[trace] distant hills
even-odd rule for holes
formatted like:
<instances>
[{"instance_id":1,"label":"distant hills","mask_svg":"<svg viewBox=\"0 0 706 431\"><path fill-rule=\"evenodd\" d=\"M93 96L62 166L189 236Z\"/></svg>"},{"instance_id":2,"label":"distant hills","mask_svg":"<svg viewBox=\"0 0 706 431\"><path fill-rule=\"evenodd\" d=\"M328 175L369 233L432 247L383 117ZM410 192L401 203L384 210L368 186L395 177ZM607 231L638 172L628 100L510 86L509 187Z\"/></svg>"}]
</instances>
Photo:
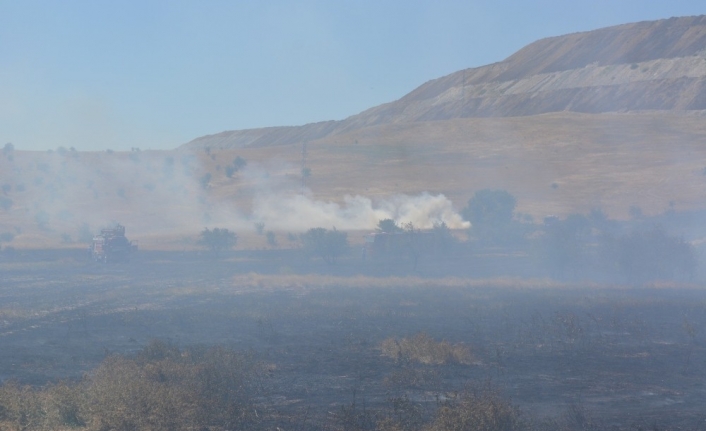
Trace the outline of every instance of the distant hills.
<instances>
[{"instance_id":1,"label":"distant hills","mask_svg":"<svg viewBox=\"0 0 706 431\"><path fill-rule=\"evenodd\" d=\"M420 122L467 118L528 116L557 112L601 113L643 111L694 111L706 109L706 15L633 23L539 40L525 47L503 61L485 66L462 70L425 83L397 101L377 106L341 121L329 121L298 126L229 131L197 138L182 147L189 149L208 148L219 149L274 146L302 143L361 130L372 126L393 125L402 126Z\"/></svg>"}]
</instances>

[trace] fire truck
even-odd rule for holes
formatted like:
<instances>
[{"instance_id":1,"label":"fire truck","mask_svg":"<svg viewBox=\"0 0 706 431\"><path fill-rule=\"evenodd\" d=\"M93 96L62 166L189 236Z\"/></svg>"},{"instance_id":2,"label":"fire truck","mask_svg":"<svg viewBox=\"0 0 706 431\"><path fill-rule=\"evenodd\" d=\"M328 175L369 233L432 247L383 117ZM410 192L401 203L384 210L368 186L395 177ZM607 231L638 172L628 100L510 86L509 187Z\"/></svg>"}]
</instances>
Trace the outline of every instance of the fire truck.
<instances>
[{"instance_id":1,"label":"fire truck","mask_svg":"<svg viewBox=\"0 0 706 431\"><path fill-rule=\"evenodd\" d=\"M89 248L93 261L105 263L125 262L129 261L130 255L137 251L138 246L136 242L130 241L125 237L125 227L117 223L114 227L102 229L99 235L94 236L91 244Z\"/></svg>"}]
</instances>

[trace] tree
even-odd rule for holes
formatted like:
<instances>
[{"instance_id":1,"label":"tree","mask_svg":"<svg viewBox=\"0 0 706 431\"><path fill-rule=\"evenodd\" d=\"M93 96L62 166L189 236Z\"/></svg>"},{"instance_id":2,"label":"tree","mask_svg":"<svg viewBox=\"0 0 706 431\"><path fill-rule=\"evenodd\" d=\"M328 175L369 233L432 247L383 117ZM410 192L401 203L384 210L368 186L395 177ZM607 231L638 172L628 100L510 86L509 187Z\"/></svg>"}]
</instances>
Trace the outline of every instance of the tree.
<instances>
[{"instance_id":1,"label":"tree","mask_svg":"<svg viewBox=\"0 0 706 431\"><path fill-rule=\"evenodd\" d=\"M417 270L420 255L423 247L420 243L420 230L416 228L411 221L402 225L402 229L406 238L406 242L405 247L406 251L409 255L413 265L413 271Z\"/></svg>"},{"instance_id":2,"label":"tree","mask_svg":"<svg viewBox=\"0 0 706 431\"><path fill-rule=\"evenodd\" d=\"M205 246L212 252L217 255L222 251L232 249L237 243L237 234L225 228L214 228L212 231L206 228L200 233L199 244Z\"/></svg>"},{"instance_id":3,"label":"tree","mask_svg":"<svg viewBox=\"0 0 706 431\"><path fill-rule=\"evenodd\" d=\"M246 159L242 158L241 156L237 156L234 160L232 164L233 167L238 171L244 168L247 164L247 163Z\"/></svg>"},{"instance_id":4,"label":"tree","mask_svg":"<svg viewBox=\"0 0 706 431\"><path fill-rule=\"evenodd\" d=\"M321 227L310 229L302 235L302 241L304 249L311 255L320 257L329 264L335 264L338 258L348 250L347 233L338 231L334 227L331 231Z\"/></svg>"},{"instance_id":5,"label":"tree","mask_svg":"<svg viewBox=\"0 0 706 431\"><path fill-rule=\"evenodd\" d=\"M3 150L3 154L8 160L12 161L14 153L14 146L13 144L8 142L4 145Z\"/></svg>"},{"instance_id":6,"label":"tree","mask_svg":"<svg viewBox=\"0 0 706 431\"><path fill-rule=\"evenodd\" d=\"M227 177L230 178L237 172L242 169L247 165L247 161L243 158L241 156L237 156L230 165L226 166L225 171Z\"/></svg>"},{"instance_id":7,"label":"tree","mask_svg":"<svg viewBox=\"0 0 706 431\"><path fill-rule=\"evenodd\" d=\"M204 189L208 188L208 186L212 178L212 174L209 172L208 172L201 177L200 177L199 181L202 188Z\"/></svg>"},{"instance_id":8,"label":"tree","mask_svg":"<svg viewBox=\"0 0 706 431\"><path fill-rule=\"evenodd\" d=\"M507 231L510 229L513 220L516 201L515 197L505 190L498 190L484 189L475 193L461 213L465 220L470 221L472 226L471 228L480 240L490 242L502 242L508 239Z\"/></svg>"},{"instance_id":9,"label":"tree","mask_svg":"<svg viewBox=\"0 0 706 431\"><path fill-rule=\"evenodd\" d=\"M383 219L378 222L377 230L383 233L392 233L401 232L402 230L396 223L393 219Z\"/></svg>"},{"instance_id":10,"label":"tree","mask_svg":"<svg viewBox=\"0 0 706 431\"><path fill-rule=\"evenodd\" d=\"M693 277L698 264L696 254L692 246L682 238L668 235L662 227L655 227L645 231L636 231L613 240L604 241L604 255L608 256L615 270L629 281L638 283L652 280L689 279Z\"/></svg>"},{"instance_id":11,"label":"tree","mask_svg":"<svg viewBox=\"0 0 706 431\"><path fill-rule=\"evenodd\" d=\"M433 240L433 244L436 252L444 254L449 252L454 245L456 241L454 237L446 223L442 221L443 222L434 222L432 230Z\"/></svg>"}]
</instances>

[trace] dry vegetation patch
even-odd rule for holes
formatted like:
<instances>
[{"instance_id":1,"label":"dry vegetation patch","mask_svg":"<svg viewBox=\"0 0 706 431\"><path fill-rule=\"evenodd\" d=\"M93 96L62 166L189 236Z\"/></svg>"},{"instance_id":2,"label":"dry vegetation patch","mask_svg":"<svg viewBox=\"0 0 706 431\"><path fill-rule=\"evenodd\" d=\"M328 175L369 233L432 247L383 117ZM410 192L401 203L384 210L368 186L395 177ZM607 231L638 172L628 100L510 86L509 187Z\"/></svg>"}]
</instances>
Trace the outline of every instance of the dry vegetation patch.
<instances>
[{"instance_id":1,"label":"dry vegetation patch","mask_svg":"<svg viewBox=\"0 0 706 431\"><path fill-rule=\"evenodd\" d=\"M251 357L222 347L205 349L195 348L182 350L161 341L153 341L139 355L132 357L118 355L109 357L93 372L87 375L82 381L74 383L63 382L38 389L11 383L0 386L0 429L21 430L38 430L79 428L94 430L182 430L205 429L215 430L256 428L259 420L253 403L257 392L254 382L258 367Z\"/></svg>"},{"instance_id":2,"label":"dry vegetation patch","mask_svg":"<svg viewBox=\"0 0 706 431\"><path fill-rule=\"evenodd\" d=\"M461 344L452 344L444 340L440 341L436 341L427 334L422 332L412 336L414 337L397 339L393 338L388 338L382 341L380 345L380 349L383 355L393 359L397 362L418 362L424 364L434 365L449 364L461 364L468 365L473 363L474 359L469 348Z\"/></svg>"}]
</instances>

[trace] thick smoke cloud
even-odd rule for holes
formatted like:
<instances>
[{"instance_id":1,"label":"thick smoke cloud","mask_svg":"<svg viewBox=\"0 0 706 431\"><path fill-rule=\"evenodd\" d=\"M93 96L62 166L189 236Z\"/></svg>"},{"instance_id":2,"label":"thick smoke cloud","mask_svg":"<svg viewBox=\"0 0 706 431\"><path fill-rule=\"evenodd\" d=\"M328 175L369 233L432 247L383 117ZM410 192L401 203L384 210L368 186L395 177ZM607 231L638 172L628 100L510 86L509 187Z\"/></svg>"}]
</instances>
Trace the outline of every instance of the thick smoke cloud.
<instances>
[{"instance_id":1,"label":"thick smoke cloud","mask_svg":"<svg viewBox=\"0 0 706 431\"><path fill-rule=\"evenodd\" d=\"M451 228L464 228L469 226L453 208L452 202L443 195L432 195L425 192L415 196L397 195L376 202L364 196L345 196L343 204L314 200L309 193L290 196L273 194L256 196L254 203L253 218L262 221L273 229L299 231L318 226L343 230L374 229L380 219L394 219L399 225L412 222L415 227L425 229L431 228L436 223L444 223Z\"/></svg>"},{"instance_id":2,"label":"thick smoke cloud","mask_svg":"<svg viewBox=\"0 0 706 431\"><path fill-rule=\"evenodd\" d=\"M250 163L233 178L228 178L195 155L154 152L112 153L23 153L12 162L3 161L13 172L1 181L12 185L10 196L14 203L10 213L16 215L1 229L10 230L21 224L27 233L38 228L41 235L57 236L69 233L75 238L78 228L87 224L93 232L116 221L126 226L131 236L160 235L192 235L205 227L227 227L242 232L255 230L255 223L264 223L268 230L302 232L314 227L334 228L341 230L373 230L381 219L394 219L399 225L411 222L416 228L427 229L442 222L451 228L464 228L469 226L454 209L452 202L442 194L395 195L376 199L358 195L343 197L343 202L317 198L315 192L301 186L298 175L298 168L284 163L270 162L266 164ZM234 199L223 190L236 190Z\"/></svg>"},{"instance_id":3,"label":"thick smoke cloud","mask_svg":"<svg viewBox=\"0 0 706 431\"><path fill-rule=\"evenodd\" d=\"M286 164L273 163L267 166L251 164L242 172L242 176L253 188L252 212L249 217L250 221L265 223L270 230L303 231L313 227L335 228L342 230L374 229L379 221L385 219L393 219L399 224L412 223L416 228L427 229L432 228L435 223L444 223L451 228L465 228L469 226L454 209L451 201L442 194L434 195L425 192L414 196L400 194L376 200L360 195L345 195L342 203L317 199L312 191L293 181L287 174L297 170Z\"/></svg>"}]
</instances>

